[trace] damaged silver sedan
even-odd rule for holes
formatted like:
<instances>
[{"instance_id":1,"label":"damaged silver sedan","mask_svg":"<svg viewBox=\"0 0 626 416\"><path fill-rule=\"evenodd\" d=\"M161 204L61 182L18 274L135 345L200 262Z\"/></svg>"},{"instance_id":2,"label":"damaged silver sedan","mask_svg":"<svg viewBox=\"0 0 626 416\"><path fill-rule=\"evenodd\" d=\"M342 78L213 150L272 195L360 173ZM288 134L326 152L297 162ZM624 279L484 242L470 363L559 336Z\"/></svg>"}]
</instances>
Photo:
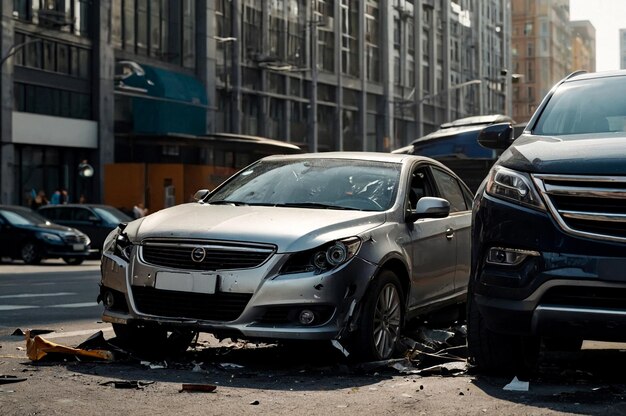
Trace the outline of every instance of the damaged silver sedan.
<instances>
[{"instance_id":1,"label":"damaged silver sedan","mask_svg":"<svg viewBox=\"0 0 626 416\"><path fill-rule=\"evenodd\" d=\"M241 170L213 191L198 191L196 201L166 209L116 228L105 241L101 265L102 277L99 299L104 305L103 321L111 322L117 336L127 342L185 350L197 332L211 332L218 337L273 341L288 340L335 340L359 359L387 359L393 355L404 323L409 319L464 302L469 271L471 204L472 196L460 179L442 164L422 156L345 152L267 157Z\"/></svg>"}]
</instances>

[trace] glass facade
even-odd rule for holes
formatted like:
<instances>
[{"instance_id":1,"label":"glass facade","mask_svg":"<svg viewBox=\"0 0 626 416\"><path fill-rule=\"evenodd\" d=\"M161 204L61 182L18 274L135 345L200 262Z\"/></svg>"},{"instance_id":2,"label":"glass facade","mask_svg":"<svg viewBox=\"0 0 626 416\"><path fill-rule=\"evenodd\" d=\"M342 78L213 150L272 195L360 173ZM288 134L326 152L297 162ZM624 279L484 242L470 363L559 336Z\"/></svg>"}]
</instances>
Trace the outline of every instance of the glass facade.
<instances>
[{"instance_id":1,"label":"glass facade","mask_svg":"<svg viewBox=\"0 0 626 416\"><path fill-rule=\"evenodd\" d=\"M111 11L111 39L113 47L140 56L145 56L165 62L191 69L196 67L196 6L194 0L112 0Z\"/></svg>"},{"instance_id":2,"label":"glass facade","mask_svg":"<svg viewBox=\"0 0 626 416\"><path fill-rule=\"evenodd\" d=\"M13 16L19 20L35 24L43 28L57 30L83 37L91 37L91 27L90 22L91 0L13 0Z\"/></svg>"}]
</instances>

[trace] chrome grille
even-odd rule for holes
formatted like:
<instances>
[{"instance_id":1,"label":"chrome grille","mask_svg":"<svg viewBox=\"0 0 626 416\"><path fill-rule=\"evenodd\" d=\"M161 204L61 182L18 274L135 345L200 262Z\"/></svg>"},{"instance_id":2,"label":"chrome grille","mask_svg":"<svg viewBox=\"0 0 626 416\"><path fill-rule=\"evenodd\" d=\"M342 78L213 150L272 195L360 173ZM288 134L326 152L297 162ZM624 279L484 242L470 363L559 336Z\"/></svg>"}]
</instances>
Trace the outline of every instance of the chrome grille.
<instances>
[{"instance_id":1,"label":"chrome grille","mask_svg":"<svg viewBox=\"0 0 626 416\"><path fill-rule=\"evenodd\" d=\"M215 270L246 269L257 267L266 261L275 251L275 247L270 245L199 240L147 240L142 243L141 250L141 255L144 262L154 265L180 269L211 271ZM192 258L192 251L202 249L205 255Z\"/></svg>"},{"instance_id":2,"label":"chrome grille","mask_svg":"<svg viewBox=\"0 0 626 416\"><path fill-rule=\"evenodd\" d=\"M572 234L598 239L617 241L626 241L626 177L583 176L579 175L533 175L534 180L548 205L549 210L563 229Z\"/></svg>"},{"instance_id":3,"label":"chrome grille","mask_svg":"<svg viewBox=\"0 0 626 416\"><path fill-rule=\"evenodd\" d=\"M78 235L64 235L63 238L64 242L68 244L86 244L87 242L87 238L86 236Z\"/></svg>"}]
</instances>

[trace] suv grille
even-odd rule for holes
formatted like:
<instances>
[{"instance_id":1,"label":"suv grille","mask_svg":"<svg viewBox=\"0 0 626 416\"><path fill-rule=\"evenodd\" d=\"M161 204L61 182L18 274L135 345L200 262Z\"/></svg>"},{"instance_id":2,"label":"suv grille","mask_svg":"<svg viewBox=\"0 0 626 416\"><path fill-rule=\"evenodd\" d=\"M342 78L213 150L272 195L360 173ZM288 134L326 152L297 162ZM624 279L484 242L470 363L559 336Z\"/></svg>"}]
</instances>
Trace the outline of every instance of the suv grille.
<instances>
[{"instance_id":1,"label":"suv grille","mask_svg":"<svg viewBox=\"0 0 626 416\"><path fill-rule=\"evenodd\" d=\"M618 241L626 241L626 177L578 176L532 175L545 199L552 214L563 229L573 234L599 239Z\"/></svg>"},{"instance_id":2,"label":"suv grille","mask_svg":"<svg viewBox=\"0 0 626 416\"><path fill-rule=\"evenodd\" d=\"M242 314L252 295L243 293L219 292L215 294L206 294L161 290L148 287L132 286L132 292L135 303L140 312L165 317L221 321L226 322L235 320Z\"/></svg>"},{"instance_id":3,"label":"suv grille","mask_svg":"<svg viewBox=\"0 0 626 416\"><path fill-rule=\"evenodd\" d=\"M201 240L197 241L161 240L147 240L142 243L141 255L144 262L155 265L179 269L200 270L207 271L237 269L244 269L257 267L266 261L275 251L275 246L256 244L246 244Z\"/></svg>"}]
</instances>

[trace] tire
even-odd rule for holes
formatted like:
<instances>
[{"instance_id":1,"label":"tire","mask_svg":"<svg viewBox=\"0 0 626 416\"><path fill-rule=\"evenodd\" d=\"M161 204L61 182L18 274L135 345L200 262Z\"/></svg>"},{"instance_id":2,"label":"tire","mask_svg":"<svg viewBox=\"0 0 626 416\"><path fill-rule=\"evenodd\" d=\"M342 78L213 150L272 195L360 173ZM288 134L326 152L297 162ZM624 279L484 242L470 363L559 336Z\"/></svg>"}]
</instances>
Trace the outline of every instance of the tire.
<instances>
[{"instance_id":1,"label":"tire","mask_svg":"<svg viewBox=\"0 0 626 416\"><path fill-rule=\"evenodd\" d=\"M528 337L497 333L490 330L486 325L479 311L474 298L470 292L468 296L467 327L467 339L469 360L480 373L508 375L525 375L534 372L539 355L540 341L538 337Z\"/></svg>"},{"instance_id":2,"label":"tire","mask_svg":"<svg viewBox=\"0 0 626 416\"><path fill-rule=\"evenodd\" d=\"M123 347L127 347L139 353L144 353L151 356L158 355L180 354L187 350L197 333L191 330L177 329L171 331L161 328L135 325L113 324L113 330Z\"/></svg>"},{"instance_id":3,"label":"tire","mask_svg":"<svg viewBox=\"0 0 626 416\"><path fill-rule=\"evenodd\" d=\"M404 316L404 298L401 285L396 275L388 270L384 270L376 277L365 295L358 328L354 335L352 349L356 358L360 361L373 361L390 359L396 352Z\"/></svg>"},{"instance_id":4,"label":"tire","mask_svg":"<svg viewBox=\"0 0 626 416\"><path fill-rule=\"evenodd\" d=\"M42 257L41 250L37 244L32 242L26 242L22 247L20 251L21 257L25 264L34 265L41 263Z\"/></svg>"},{"instance_id":5,"label":"tire","mask_svg":"<svg viewBox=\"0 0 626 416\"><path fill-rule=\"evenodd\" d=\"M83 257L63 257L64 262L69 265L79 265L83 263L84 259Z\"/></svg>"}]
</instances>

